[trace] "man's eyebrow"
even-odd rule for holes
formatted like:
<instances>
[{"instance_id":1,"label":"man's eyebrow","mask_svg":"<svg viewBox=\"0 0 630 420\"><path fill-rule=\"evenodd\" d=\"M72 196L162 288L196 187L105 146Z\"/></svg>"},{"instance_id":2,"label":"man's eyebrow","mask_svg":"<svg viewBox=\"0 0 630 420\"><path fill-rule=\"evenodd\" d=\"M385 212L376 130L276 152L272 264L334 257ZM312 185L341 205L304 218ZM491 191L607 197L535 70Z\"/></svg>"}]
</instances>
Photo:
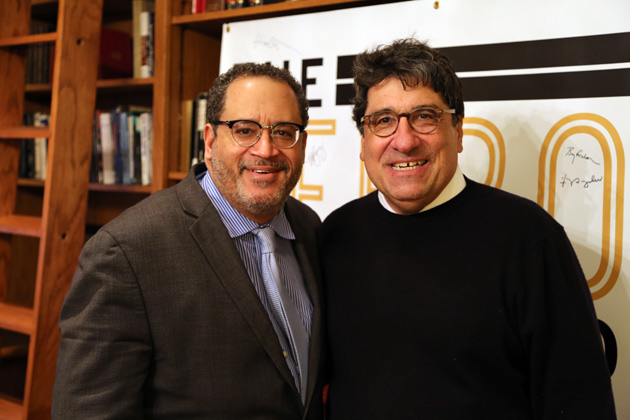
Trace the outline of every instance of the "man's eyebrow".
<instances>
[{"instance_id":1,"label":"man's eyebrow","mask_svg":"<svg viewBox=\"0 0 630 420\"><path fill-rule=\"evenodd\" d=\"M410 108L408 112L410 112L417 109L424 108L433 108L442 109L440 108L442 107L435 103L427 103L423 104L415 105L414 106ZM384 108L375 110L375 111L368 113L366 113L366 115L370 115L375 113L386 112L392 112L397 114L400 113L396 111L390 107L386 107Z\"/></svg>"}]
</instances>

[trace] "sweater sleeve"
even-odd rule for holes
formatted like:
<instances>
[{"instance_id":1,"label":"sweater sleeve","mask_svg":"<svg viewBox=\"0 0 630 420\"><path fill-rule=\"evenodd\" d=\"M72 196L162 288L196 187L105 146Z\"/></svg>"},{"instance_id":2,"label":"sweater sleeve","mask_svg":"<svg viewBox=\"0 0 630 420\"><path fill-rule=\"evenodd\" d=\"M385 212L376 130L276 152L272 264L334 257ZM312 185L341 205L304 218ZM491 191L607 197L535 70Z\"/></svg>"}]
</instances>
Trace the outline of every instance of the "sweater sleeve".
<instances>
[{"instance_id":1,"label":"sweater sleeve","mask_svg":"<svg viewBox=\"0 0 630 420\"><path fill-rule=\"evenodd\" d=\"M535 245L531 255L530 268L524 279L519 311L521 335L525 349L529 356L530 380L530 396L535 419L543 420L561 418L590 420L594 419L607 420L616 419L610 376L605 359L598 323L590 291L576 255L563 229L559 227L548 231L546 237Z\"/></svg>"}]
</instances>

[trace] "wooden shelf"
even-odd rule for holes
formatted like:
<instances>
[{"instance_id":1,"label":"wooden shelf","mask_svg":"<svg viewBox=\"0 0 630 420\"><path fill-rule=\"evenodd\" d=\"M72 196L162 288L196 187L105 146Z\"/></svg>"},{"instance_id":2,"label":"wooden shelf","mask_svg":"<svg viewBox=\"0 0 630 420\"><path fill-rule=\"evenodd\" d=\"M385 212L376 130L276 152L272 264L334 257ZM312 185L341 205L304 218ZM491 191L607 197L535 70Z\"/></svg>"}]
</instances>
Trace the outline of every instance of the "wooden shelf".
<instances>
[{"instance_id":1,"label":"wooden shelf","mask_svg":"<svg viewBox=\"0 0 630 420\"><path fill-rule=\"evenodd\" d=\"M131 185L115 184L111 184L89 183L89 191L100 192L132 193L150 194L153 190L151 185L139 185L135 184ZM22 187L43 188L45 183L43 180L24 178L18 178L18 185ZM0 217L0 223L2 223L3 218Z\"/></svg>"},{"instance_id":2,"label":"wooden shelf","mask_svg":"<svg viewBox=\"0 0 630 420\"><path fill-rule=\"evenodd\" d=\"M57 39L57 32L51 32L49 33L37 34L20 36L0 39L0 47L13 46L27 45L34 44L42 42L55 42Z\"/></svg>"},{"instance_id":3,"label":"wooden shelf","mask_svg":"<svg viewBox=\"0 0 630 420\"><path fill-rule=\"evenodd\" d=\"M146 78L127 78L105 79L101 79L97 81L97 89L106 91L109 90L124 90L128 92L129 89L150 90L153 88L154 80L153 76ZM52 90L52 83L44 83L42 84L26 84L25 89L25 93L46 93L50 94Z\"/></svg>"},{"instance_id":4,"label":"wooden shelf","mask_svg":"<svg viewBox=\"0 0 630 420\"><path fill-rule=\"evenodd\" d=\"M20 333L27 335L31 335L34 329L34 314L32 309L0 302L0 328L3 329Z\"/></svg>"},{"instance_id":5,"label":"wooden shelf","mask_svg":"<svg viewBox=\"0 0 630 420\"><path fill-rule=\"evenodd\" d=\"M0 395L0 412L2 420L22 420L22 403L18 400L4 395Z\"/></svg>"},{"instance_id":6,"label":"wooden shelf","mask_svg":"<svg viewBox=\"0 0 630 420\"><path fill-rule=\"evenodd\" d=\"M146 78L127 78L107 79L103 79L97 80L97 89L124 88L138 86L145 86L152 87L154 83L154 77L148 77Z\"/></svg>"},{"instance_id":7,"label":"wooden shelf","mask_svg":"<svg viewBox=\"0 0 630 420\"><path fill-rule=\"evenodd\" d=\"M45 184L44 180L29 178L18 178L18 186L25 187L43 188Z\"/></svg>"},{"instance_id":8,"label":"wooden shelf","mask_svg":"<svg viewBox=\"0 0 630 420\"><path fill-rule=\"evenodd\" d=\"M110 184L90 183L89 188L90 191L106 192L135 193L144 193L149 194L153 191L151 185L138 185Z\"/></svg>"},{"instance_id":9,"label":"wooden shelf","mask_svg":"<svg viewBox=\"0 0 630 420\"><path fill-rule=\"evenodd\" d=\"M214 11L197 14L189 14L172 17L171 25L178 25L193 29L200 32L208 33L215 37L220 38L222 31L222 25L226 23L300 14L348 8L371 5L397 2L402 0L377 1L373 0L300 0L296 1L288 1L266 5L219 11Z\"/></svg>"},{"instance_id":10,"label":"wooden shelf","mask_svg":"<svg viewBox=\"0 0 630 420\"><path fill-rule=\"evenodd\" d=\"M42 232L42 219L39 217L19 215L12 215L0 216L0 233L33 237L40 237Z\"/></svg>"},{"instance_id":11,"label":"wooden shelf","mask_svg":"<svg viewBox=\"0 0 630 420\"><path fill-rule=\"evenodd\" d=\"M52 90L52 83L42 83L40 84L26 84L25 87L25 92L28 93L45 93L50 94Z\"/></svg>"},{"instance_id":12,"label":"wooden shelf","mask_svg":"<svg viewBox=\"0 0 630 420\"><path fill-rule=\"evenodd\" d=\"M0 347L0 359L6 359L24 357L28 356L28 346L24 345L12 345L10 346Z\"/></svg>"},{"instance_id":13,"label":"wooden shelf","mask_svg":"<svg viewBox=\"0 0 630 420\"><path fill-rule=\"evenodd\" d=\"M21 127L14 127L0 128L0 139L19 139L19 140L27 138L37 138L41 137L48 138L50 137L50 129L47 127L45 127L19 126Z\"/></svg>"}]
</instances>

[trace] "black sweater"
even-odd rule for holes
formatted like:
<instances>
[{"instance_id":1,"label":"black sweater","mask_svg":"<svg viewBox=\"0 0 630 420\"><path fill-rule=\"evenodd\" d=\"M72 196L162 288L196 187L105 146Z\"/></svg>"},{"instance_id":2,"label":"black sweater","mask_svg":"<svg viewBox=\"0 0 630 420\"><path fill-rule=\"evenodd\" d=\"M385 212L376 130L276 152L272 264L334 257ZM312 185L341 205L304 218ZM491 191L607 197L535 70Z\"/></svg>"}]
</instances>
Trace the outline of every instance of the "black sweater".
<instances>
[{"instance_id":1,"label":"black sweater","mask_svg":"<svg viewBox=\"0 0 630 420\"><path fill-rule=\"evenodd\" d=\"M615 418L611 386L591 296L582 270L563 228L539 206L528 200L467 180L467 187L455 198L433 209L411 216L396 215L382 208L375 193L351 202L331 214L324 223L321 244L328 308L328 330L332 371L328 401L328 420L411 419L452 420L497 419L571 419L606 420Z\"/></svg>"}]
</instances>

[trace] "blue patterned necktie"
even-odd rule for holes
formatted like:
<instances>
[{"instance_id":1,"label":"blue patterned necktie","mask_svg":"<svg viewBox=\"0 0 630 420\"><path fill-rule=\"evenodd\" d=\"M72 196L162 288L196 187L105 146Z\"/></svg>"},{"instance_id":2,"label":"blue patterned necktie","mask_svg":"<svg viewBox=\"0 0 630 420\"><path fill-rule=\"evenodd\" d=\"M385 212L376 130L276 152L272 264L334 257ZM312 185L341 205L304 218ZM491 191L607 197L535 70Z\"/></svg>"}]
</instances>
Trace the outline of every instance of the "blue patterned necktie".
<instances>
[{"instance_id":1,"label":"blue patterned necktie","mask_svg":"<svg viewBox=\"0 0 630 420\"><path fill-rule=\"evenodd\" d=\"M282 330L289 345L289 354L285 357L291 357L294 362L298 376L295 381L299 383L299 389L303 402L305 397L308 362L309 335L297 309L290 297L287 289L283 283L275 253L275 231L270 227L263 227L252 231L255 235L260 249L260 263L266 296L273 316Z\"/></svg>"}]
</instances>

